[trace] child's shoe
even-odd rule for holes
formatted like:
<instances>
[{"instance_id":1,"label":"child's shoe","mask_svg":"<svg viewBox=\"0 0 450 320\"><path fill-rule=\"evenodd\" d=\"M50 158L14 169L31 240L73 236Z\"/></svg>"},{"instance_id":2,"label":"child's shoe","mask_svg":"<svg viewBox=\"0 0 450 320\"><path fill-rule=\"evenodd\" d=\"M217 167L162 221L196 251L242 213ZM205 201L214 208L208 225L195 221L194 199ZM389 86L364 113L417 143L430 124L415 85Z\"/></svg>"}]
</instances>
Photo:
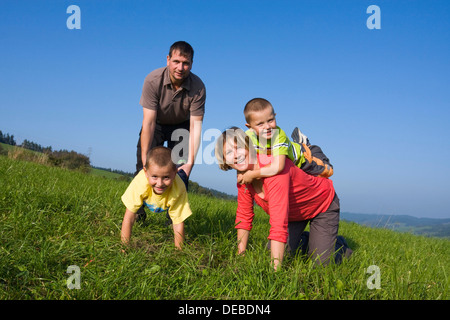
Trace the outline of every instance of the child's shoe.
<instances>
[{"instance_id":1,"label":"child's shoe","mask_svg":"<svg viewBox=\"0 0 450 320\"><path fill-rule=\"evenodd\" d=\"M305 144L309 146L310 145L308 137L304 134L302 133L298 127L297 128L296 126L291 135L291 137L293 140L293 142L295 142L299 144Z\"/></svg>"}]
</instances>

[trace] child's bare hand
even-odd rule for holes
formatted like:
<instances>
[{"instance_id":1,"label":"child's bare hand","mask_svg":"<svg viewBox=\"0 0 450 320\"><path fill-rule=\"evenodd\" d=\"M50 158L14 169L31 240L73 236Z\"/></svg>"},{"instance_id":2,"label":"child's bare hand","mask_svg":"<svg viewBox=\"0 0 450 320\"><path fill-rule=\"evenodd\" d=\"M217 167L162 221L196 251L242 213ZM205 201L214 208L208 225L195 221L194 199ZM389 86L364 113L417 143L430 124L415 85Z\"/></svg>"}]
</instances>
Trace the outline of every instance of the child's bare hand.
<instances>
[{"instance_id":1,"label":"child's bare hand","mask_svg":"<svg viewBox=\"0 0 450 320\"><path fill-rule=\"evenodd\" d=\"M238 176L238 183L243 184L248 184L252 183L252 182L254 178L251 170L250 170L246 172L242 174L243 173L239 173Z\"/></svg>"},{"instance_id":2,"label":"child's bare hand","mask_svg":"<svg viewBox=\"0 0 450 320\"><path fill-rule=\"evenodd\" d=\"M237 183L242 184L243 184L242 179L243 181L243 173L239 172L237 174Z\"/></svg>"}]
</instances>

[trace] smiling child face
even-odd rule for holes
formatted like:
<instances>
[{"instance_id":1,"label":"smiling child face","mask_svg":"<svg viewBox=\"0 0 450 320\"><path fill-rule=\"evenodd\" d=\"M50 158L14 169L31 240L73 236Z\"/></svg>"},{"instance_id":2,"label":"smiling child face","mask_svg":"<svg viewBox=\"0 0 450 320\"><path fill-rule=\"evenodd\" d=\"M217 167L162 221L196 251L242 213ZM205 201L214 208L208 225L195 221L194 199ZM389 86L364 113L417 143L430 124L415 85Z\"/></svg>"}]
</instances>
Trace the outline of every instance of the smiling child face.
<instances>
[{"instance_id":1,"label":"smiling child face","mask_svg":"<svg viewBox=\"0 0 450 320\"><path fill-rule=\"evenodd\" d=\"M271 139L272 136L277 125L276 122L276 117L275 119L276 114L273 112L273 108L269 107L257 112L253 112L250 117L250 123L246 124L246 126L254 131L258 137L263 138L267 140Z\"/></svg>"},{"instance_id":2,"label":"smiling child face","mask_svg":"<svg viewBox=\"0 0 450 320\"><path fill-rule=\"evenodd\" d=\"M148 169L145 169L145 173L149 183L155 193L159 195L163 194L171 185L175 178L176 172L171 165L161 167L157 165L150 165Z\"/></svg>"}]
</instances>

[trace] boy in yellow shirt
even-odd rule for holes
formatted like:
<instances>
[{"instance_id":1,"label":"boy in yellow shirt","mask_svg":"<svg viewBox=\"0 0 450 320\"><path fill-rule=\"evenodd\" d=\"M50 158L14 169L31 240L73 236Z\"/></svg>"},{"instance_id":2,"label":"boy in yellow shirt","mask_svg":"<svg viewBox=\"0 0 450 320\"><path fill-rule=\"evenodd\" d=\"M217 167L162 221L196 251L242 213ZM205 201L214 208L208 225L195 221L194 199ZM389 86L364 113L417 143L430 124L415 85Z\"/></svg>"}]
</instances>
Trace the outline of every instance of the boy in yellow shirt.
<instances>
[{"instance_id":1,"label":"boy in yellow shirt","mask_svg":"<svg viewBox=\"0 0 450 320\"><path fill-rule=\"evenodd\" d=\"M185 184L178 174L176 167L171 158L171 149L164 147L157 147L150 150L147 156L147 160L145 166L135 177L130 184L121 198L126 208L125 214L123 219L121 233L121 239L124 244L128 244L131 237L132 228L136 220L138 209L144 204L153 212L157 214L168 214L172 221L175 247L181 250L185 235L184 228L184 222L192 213L190 208Z\"/></svg>"},{"instance_id":2,"label":"boy in yellow shirt","mask_svg":"<svg viewBox=\"0 0 450 320\"><path fill-rule=\"evenodd\" d=\"M257 170L250 170L243 174L238 174L238 183L251 183L254 179L258 179L275 175L279 173L284 169L286 158L290 159L297 166L307 173L315 176L319 176L327 178L333 174L333 168L328 159L318 146L311 146L306 136L302 134L298 128L295 128L292 137L294 141L290 141L283 130L277 126L274 109L270 102L262 98L254 98L247 103L244 109L244 114L246 121L246 125L249 129L246 132L255 146L257 153L262 154L272 155L273 159L270 164Z\"/></svg>"}]
</instances>

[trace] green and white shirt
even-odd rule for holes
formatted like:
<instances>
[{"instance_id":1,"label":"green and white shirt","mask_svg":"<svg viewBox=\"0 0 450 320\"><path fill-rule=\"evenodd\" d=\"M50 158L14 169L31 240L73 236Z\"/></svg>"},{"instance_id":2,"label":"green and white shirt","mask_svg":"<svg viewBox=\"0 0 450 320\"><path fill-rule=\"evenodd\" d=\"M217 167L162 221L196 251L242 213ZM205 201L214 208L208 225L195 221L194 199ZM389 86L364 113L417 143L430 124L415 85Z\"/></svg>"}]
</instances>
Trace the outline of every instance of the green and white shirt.
<instances>
[{"instance_id":1,"label":"green and white shirt","mask_svg":"<svg viewBox=\"0 0 450 320\"><path fill-rule=\"evenodd\" d=\"M300 144L290 141L285 133L282 129L277 126L273 133L272 138L265 141L259 140L259 138L254 131L250 129L246 131L247 136L248 135L255 146L258 154L265 154L274 156L283 155L287 156L298 168L306 161L304 156L302 152Z\"/></svg>"}]
</instances>

